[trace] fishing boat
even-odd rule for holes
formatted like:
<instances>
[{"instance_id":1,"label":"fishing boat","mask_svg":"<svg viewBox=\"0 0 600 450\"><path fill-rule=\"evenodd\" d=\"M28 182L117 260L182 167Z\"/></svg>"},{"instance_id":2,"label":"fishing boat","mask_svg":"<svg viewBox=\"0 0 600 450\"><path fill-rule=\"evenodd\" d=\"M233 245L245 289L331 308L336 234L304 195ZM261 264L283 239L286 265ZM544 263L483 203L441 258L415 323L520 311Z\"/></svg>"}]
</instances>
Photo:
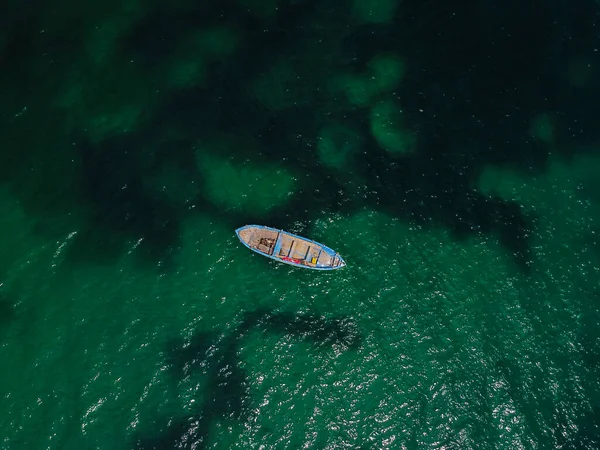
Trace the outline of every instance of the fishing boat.
<instances>
[{"instance_id":1,"label":"fishing boat","mask_svg":"<svg viewBox=\"0 0 600 450\"><path fill-rule=\"evenodd\" d=\"M282 230L260 225L247 225L236 230L237 236L244 245L255 252L280 262L299 267L317 270L332 270L344 267L346 263L338 253L324 245L314 241Z\"/></svg>"}]
</instances>

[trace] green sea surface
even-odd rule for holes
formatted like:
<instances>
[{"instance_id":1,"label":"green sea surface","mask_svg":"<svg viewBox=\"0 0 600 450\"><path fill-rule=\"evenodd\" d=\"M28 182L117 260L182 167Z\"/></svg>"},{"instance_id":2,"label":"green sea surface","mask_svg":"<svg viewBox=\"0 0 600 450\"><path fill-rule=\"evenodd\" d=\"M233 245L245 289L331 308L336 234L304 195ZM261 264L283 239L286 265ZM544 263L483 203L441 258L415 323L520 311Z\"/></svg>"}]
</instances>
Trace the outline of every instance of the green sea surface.
<instances>
[{"instance_id":1,"label":"green sea surface","mask_svg":"<svg viewBox=\"0 0 600 450\"><path fill-rule=\"evenodd\" d=\"M51 5L10 2L0 24L0 137L0 449L595 449L600 447L600 140L597 128L600 97L596 2L583 1L577 13L555 1L542 13L532 5L513 8L494 2L451 6L439 2L235 0L218 3L132 1ZM295 268L251 253L236 239L235 228L252 223L282 228L326 244L343 255L348 267L328 273Z\"/></svg>"}]
</instances>

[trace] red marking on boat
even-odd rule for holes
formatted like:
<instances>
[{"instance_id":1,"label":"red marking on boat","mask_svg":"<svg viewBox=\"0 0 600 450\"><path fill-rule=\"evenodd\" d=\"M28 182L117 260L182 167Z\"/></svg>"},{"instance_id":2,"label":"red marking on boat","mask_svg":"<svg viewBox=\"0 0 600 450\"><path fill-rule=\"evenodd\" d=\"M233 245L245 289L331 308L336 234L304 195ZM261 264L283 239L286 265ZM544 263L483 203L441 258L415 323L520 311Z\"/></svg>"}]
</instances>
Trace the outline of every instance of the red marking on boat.
<instances>
[{"instance_id":1,"label":"red marking on boat","mask_svg":"<svg viewBox=\"0 0 600 450\"><path fill-rule=\"evenodd\" d=\"M303 260L291 258L289 257L282 256L281 259L285 261L292 262L299 264L302 263Z\"/></svg>"}]
</instances>

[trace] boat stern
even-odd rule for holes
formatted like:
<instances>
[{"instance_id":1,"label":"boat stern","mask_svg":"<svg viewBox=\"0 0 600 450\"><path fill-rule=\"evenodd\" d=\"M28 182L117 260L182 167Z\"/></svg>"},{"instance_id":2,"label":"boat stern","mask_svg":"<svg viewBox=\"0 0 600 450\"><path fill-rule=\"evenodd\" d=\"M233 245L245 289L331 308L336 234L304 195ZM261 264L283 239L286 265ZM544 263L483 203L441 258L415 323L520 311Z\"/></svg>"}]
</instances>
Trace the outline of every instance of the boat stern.
<instances>
[{"instance_id":1,"label":"boat stern","mask_svg":"<svg viewBox=\"0 0 600 450\"><path fill-rule=\"evenodd\" d=\"M235 232L237 237L241 240L240 232L246 227L241 227L235 230Z\"/></svg>"},{"instance_id":2,"label":"boat stern","mask_svg":"<svg viewBox=\"0 0 600 450\"><path fill-rule=\"evenodd\" d=\"M250 239L251 238L252 230L256 229L257 227L253 225L245 225L235 230L236 235L241 242L248 247Z\"/></svg>"}]
</instances>

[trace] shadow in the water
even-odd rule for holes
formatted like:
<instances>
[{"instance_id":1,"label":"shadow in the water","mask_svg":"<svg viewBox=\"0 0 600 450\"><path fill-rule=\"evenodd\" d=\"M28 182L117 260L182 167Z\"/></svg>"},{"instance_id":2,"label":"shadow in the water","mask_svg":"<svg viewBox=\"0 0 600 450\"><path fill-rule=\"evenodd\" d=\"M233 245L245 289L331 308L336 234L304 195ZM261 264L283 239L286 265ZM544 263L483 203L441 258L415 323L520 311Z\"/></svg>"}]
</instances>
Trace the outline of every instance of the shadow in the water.
<instances>
[{"instance_id":1,"label":"shadow in the water","mask_svg":"<svg viewBox=\"0 0 600 450\"><path fill-rule=\"evenodd\" d=\"M330 347L336 343L350 349L356 349L360 347L361 337L353 322L349 318L325 320L321 317L305 314L299 315L288 312L274 312L262 309L247 313L239 330L248 330L254 328L259 328L272 333L290 334L312 342L323 348Z\"/></svg>"},{"instance_id":2,"label":"shadow in the water","mask_svg":"<svg viewBox=\"0 0 600 450\"><path fill-rule=\"evenodd\" d=\"M246 373L240 368L237 354L241 342L248 333L257 328L266 332L289 334L317 344L320 349L334 345L342 345L347 349L356 349L360 344L360 335L352 321L348 318L331 320L311 315L297 315L290 313L280 313L262 309L246 313L240 326L227 336L219 336L215 333L198 333L188 342L177 341L171 344L169 350L171 368L176 379L181 379L199 371L207 380L205 389L207 397L193 414L175 419L160 427L160 431L136 437L136 449L206 448L210 439L209 432L212 423L225 418L232 419L242 419L248 408L250 396Z\"/></svg>"},{"instance_id":3,"label":"shadow in the water","mask_svg":"<svg viewBox=\"0 0 600 450\"><path fill-rule=\"evenodd\" d=\"M225 418L238 419L245 409L248 398L245 373L239 368L236 353L240 335L231 335L220 340L212 333L200 333L193 336L189 343L173 342L169 350L171 367L176 378L181 379L199 370L207 380L205 390L208 396L193 415L177 418L160 427L158 435L142 436L138 438L136 444L138 449L157 449L188 448L201 449L206 447L210 426L213 421Z\"/></svg>"},{"instance_id":4,"label":"shadow in the water","mask_svg":"<svg viewBox=\"0 0 600 450\"><path fill-rule=\"evenodd\" d=\"M574 90L561 67L571 62L572 53L594 52L596 2L583 0L576 15L565 1L542 7L535 2L512 9L497 1L473 2L431 8L431 2L405 0L393 19L384 24L357 24L351 8L333 0L284 2L271 18L254 14L234 0L226 0L217 6L195 2L174 5L154 2L118 41L115 73L132 63L144 66L160 94L135 133L124 134L94 144L74 138L81 152L83 200L60 198L48 208L58 211L89 208L89 226L78 234L70 253L75 260L110 261L122 252L126 241L141 239L137 252L150 262L167 259L177 244L184 202L147 185L158 165L171 165L183 180L202 184L194 170L193 143L230 134L253 137L260 143L255 149L241 145L224 155L239 163L267 160L305 178L288 203L267 213L238 213L211 202L210 194L199 189L193 206L235 227L254 221L288 228L295 223L305 224L330 211L349 215L362 208L383 209L406 221L450 228L458 238L479 233L495 234L525 271L530 263L529 235L533 225L516 204L482 196L472 184L486 165L499 164L533 172L545 170L549 152L570 156L598 137L595 107L600 91L593 83ZM370 106L383 99L397 101L397 112L407 129L418 135L414 154L391 155L367 137L346 172L361 174L365 189L357 193L333 170L319 160L317 137L327 124L342 124L371 137ZM361 107L350 103L341 88L330 90L336 79L363 71L374 56L388 52L406 61L406 73L398 86ZM67 56L80 49L82 40L47 31L43 39L29 40L33 27L11 27L2 57L16 63L44 53L51 37ZM197 49L202 47L203 78L191 87L173 88L164 78ZM556 145L548 146L531 138L532 118L543 112L556 113L567 133L556 133ZM28 166L36 157L14 157L1 169L15 180L32 176ZM180 141L151 164L147 154L154 142L171 133ZM34 83L26 77L22 83L12 79L10 92L29 93ZM26 198L25 189L18 195L28 208L35 202L48 205L33 194ZM319 49L338 34L342 35L327 51L325 58ZM37 140L20 139L19 147L40 147ZM222 50L222 36L233 36L230 51ZM25 73L46 73L19 62ZM200 45L196 41L208 29L208 39ZM53 51L48 62L61 56ZM73 72L70 61L63 70ZM182 51L182 61L172 59Z\"/></svg>"},{"instance_id":5,"label":"shadow in the water","mask_svg":"<svg viewBox=\"0 0 600 450\"><path fill-rule=\"evenodd\" d=\"M13 304L1 294L0 295L0 327L4 326L12 320L14 316L14 308Z\"/></svg>"},{"instance_id":6,"label":"shadow in the water","mask_svg":"<svg viewBox=\"0 0 600 450\"><path fill-rule=\"evenodd\" d=\"M265 40L263 35L275 32L271 27L262 34L254 32L252 26L244 30L244 40L235 57L212 66L203 85L174 93L164 102L154 122L196 130L211 138L220 134L237 134L257 137L260 143L260 157L248 146L227 149L226 156L238 161L269 158L293 172L303 172L311 182L304 185L282 206L267 212L221 212L220 218L234 227L247 223L268 223L284 228L300 223L305 224L327 211L349 214L363 207L386 210L403 219L424 225L448 227L459 238L481 233L494 233L524 270L528 270L530 259L528 236L532 225L517 205L498 198L487 198L472 188L472 181L486 163L500 161L517 164L526 162L538 167L544 167L547 152L540 146L530 145L531 153L522 151L523 142L507 148L505 131L513 134L528 133L529 112L512 111L513 122L508 123L503 110L500 121L496 112L496 92L477 95L480 81L476 74L460 81L455 77L443 77L433 83L429 75L424 83L418 76L408 76L401 105L403 117L419 131L419 151L400 158L381 150L374 139L367 139L365 151L357 155L353 169L363 177L367 194L350 193L342 178L319 161L314 140L325 123L343 123L358 130L366 137L372 133L364 117L369 111L340 107L332 112L330 104L294 99L293 106L274 110L259 101L251 90L251 81L264 75L273 63L264 55L285 54L286 45L294 47L311 40L299 29L310 26L312 18L319 15L312 2L305 2L302 14L284 19L291 25L283 39ZM192 27L214 25L213 12L196 10L186 17L183 11L170 12L183 18L171 21L157 11L130 34L127 44L131 52L143 54L148 61L154 59L150 35L158 28L162 40L157 48L175 47ZM468 64L461 43L474 41L476 35L483 32L477 24L467 27L460 25L472 16L470 9L465 17L454 18L444 25L450 30L459 31L456 46L437 34L423 44L439 49L428 56L410 54L421 67L431 72L442 66L448 75L454 70L450 60L461 54L461 64ZM346 53L365 61L373 57L373 48L404 54L403 30L391 27L366 27L347 34ZM317 76L301 65L291 65L298 80L296 88L316 93L322 81L319 77L333 75L326 71ZM245 25L256 20L228 5ZM405 16L397 19L416 33L423 32ZM534 79L539 73L526 72L515 79ZM535 47L531 44L514 59L525 57ZM493 67L485 67L488 82L495 76ZM498 149L494 151L466 151L480 146ZM489 131L506 126L501 137ZM454 108L448 108L449 93L453 93ZM296 56L311 62L310 56L304 53ZM404 7L423 9L415 3ZM471 120L475 112L478 120Z\"/></svg>"},{"instance_id":7,"label":"shadow in the water","mask_svg":"<svg viewBox=\"0 0 600 450\"><path fill-rule=\"evenodd\" d=\"M426 146L421 152L400 162L392 162L379 154L374 150L367 164L363 165L367 180L378 180L372 187L372 200L378 207L406 220L424 227L444 225L459 240L473 235L484 234L495 235L499 241L510 253L523 271L528 272L532 256L529 241L534 218L525 216L519 204L496 197L485 196L471 187L471 173L478 170L468 167L456 168L454 160L435 152L429 154ZM463 170L465 174L459 175L457 170Z\"/></svg>"},{"instance_id":8,"label":"shadow in the water","mask_svg":"<svg viewBox=\"0 0 600 450\"><path fill-rule=\"evenodd\" d=\"M8 327L15 317L15 307L13 302L4 294L0 291L0 341L3 337L3 331Z\"/></svg>"},{"instance_id":9,"label":"shadow in the water","mask_svg":"<svg viewBox=\"0 0 600 450\"><path fill-rule=\"evenodd\" d=\"M137 250L148 260L155 262L167 258L179 239L179 230L180 212L159 192L153 192L144 185L144 172L149 170L142 166L143 161L136 154L136 147L143 141L138 137L121 136L105 140L98 144L82 143L81 151L83 178L82 195L88 204L89 226L78 235L69 250L68 257L80 260L91 260L95 261L112 260L124 251L124 246L133 240L139 240L140 244Z\"/></svg>"}]
</instances>

